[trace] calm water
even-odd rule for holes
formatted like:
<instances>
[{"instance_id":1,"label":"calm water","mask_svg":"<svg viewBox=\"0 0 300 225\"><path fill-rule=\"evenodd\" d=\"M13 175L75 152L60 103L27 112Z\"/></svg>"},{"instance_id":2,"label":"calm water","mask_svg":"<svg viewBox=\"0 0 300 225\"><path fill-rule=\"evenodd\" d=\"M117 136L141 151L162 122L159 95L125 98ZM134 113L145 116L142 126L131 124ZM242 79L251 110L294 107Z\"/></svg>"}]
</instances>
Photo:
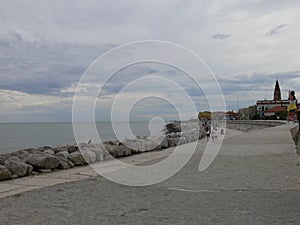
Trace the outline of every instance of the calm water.
<instances>
[{"instance_id":1,"label":"calm water","mask_svg":"<svg viewBox=\"0 0 300 225\"><path fill-rule=\"evenodd\" d=\"M21 149L48 145L53 147L59 144L72 144L76 142L74 137L72 123L0 123L0 152L9 152ZM130 127L134 135L144 136L158 135L162 133L163 128L163 124L159 123L152 123L149 128L148 122L130 122ZM112 124L108 122L98 122L96 125L101 141L114 140L118 139L112 127ZM91 135L87 125L82 123L80 126L81 137L82 136L81 142L88 142L89 138L93 141L97 139ZM118 123L118 137L124 138L125 137L131 137L125 129L125 123Z\"/></svg>"}]
</instances>

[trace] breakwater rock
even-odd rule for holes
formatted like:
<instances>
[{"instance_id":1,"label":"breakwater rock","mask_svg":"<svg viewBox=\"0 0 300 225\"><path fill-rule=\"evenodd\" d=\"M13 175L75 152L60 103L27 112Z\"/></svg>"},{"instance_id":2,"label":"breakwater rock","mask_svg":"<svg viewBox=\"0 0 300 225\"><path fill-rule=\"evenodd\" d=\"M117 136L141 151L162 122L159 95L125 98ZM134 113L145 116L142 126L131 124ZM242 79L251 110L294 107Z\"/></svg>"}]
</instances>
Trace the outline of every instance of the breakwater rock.
<instances>
[{"instance_id":1,"label":"breakwater rock","mask_svg":"<svg viewBox=\"0 0 300 225\"><path fill-rule=\"evenodd\" d=\"M34 148L19 150L15 152L0 154L0 181L15 178L71 168L76 166L80 166L110 159L129 156L135 154L151 151L157 151L195 141L205 136L204 130L200 128L198 123L182 122L175 122L167 125L166 128L167 129L166 134L158 137L154 137L131 139L126 139L122 141L112 141L96 144L91 143L87 144L86 143L69 145L59 145L55 147L45 146L38 148Z\"/></svg>"}]
</instances>

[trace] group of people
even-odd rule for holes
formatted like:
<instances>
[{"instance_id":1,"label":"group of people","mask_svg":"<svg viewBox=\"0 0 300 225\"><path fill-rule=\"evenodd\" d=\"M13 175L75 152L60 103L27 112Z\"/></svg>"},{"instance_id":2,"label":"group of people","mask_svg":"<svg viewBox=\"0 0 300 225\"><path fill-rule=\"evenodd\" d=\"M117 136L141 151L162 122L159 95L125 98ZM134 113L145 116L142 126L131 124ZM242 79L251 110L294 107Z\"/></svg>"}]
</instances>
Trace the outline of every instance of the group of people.
<instances>
[{"instance_id":1,"label":"group of people","mask_svg":"<svg viewBox=\"0 0 300 225\"><path fill-rule=\"evenodd\" d=\"M210 139L211 137L212 141L216 141L214 140L218 139L218 129L216 125L212 126L211 125L210 123L205 122L204 125L205 133L206 131L207 143Z\"/></svg>"}]
</instances>

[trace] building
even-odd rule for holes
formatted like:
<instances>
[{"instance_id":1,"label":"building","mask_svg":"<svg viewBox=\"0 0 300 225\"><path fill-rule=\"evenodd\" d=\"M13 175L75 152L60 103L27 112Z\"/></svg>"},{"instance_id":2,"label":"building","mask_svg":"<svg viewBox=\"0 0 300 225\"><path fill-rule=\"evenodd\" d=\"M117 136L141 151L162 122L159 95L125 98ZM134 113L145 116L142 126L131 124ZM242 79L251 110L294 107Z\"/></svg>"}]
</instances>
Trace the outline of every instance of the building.
<instances>
[{"instance_id":1,"label":"building","mask_svg":"<svg viewBox=\"0 0 300 225\"><path fill-rule=\"evenodd\" d=\"M276 107L269 109L267 111L266 110L264 115L267 116L273 116L278 112L286 111L286 108L280 106L276 106Z\"/></svg>"},{"instance_id":2,"label":"building","mask_svg":"<svg viewBox=\"0 0 300 225\"><path fill-rule=\"evenodd\" d=\"M274 96L273 100L258 100L256 106L257 104L257 112L260 116L261 117L266 116L270 114L270 112L267 112L267 111L275 107L280 107L285 109L286 110L289 104L289 100L282 100L281 96L281 92L278 80L276 80L276 82L274 92ZM266 115L266 111L267 113Z\"/></svg>"},{"instance_id":3,"label":"building","mask_svg":"<svg viewBox=\"0 0 300 225\"><path fill-rule=\"evenodd\" d=\"M239 109L239 119L242 120L249 120L253 119L256 114L257 116L257 106L255 105L251 106L250 106L246 108Z\"/></svg>"},{"instance_id":4,"label":"building","mask_svg":"<svg viewBox=\"0 0 300 225\"><path fill-rule=\"evenodd\" d=\"M227 120L238 120L239 118L239 113L233 112L235 111L229 111L227 112L226 112L225 116Z\"/></svg>"}]
</instances>

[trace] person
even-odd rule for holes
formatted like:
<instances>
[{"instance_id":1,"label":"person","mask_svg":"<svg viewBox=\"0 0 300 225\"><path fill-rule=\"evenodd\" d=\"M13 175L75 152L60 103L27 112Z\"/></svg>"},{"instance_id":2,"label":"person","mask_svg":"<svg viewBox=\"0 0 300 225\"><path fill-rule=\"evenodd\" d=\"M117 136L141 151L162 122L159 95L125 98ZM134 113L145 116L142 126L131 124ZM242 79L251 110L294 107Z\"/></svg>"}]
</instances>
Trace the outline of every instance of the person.
<instances>
[{"instance_id":1,"label":"person","mask_svg":"<svg viewBox=\"0 0 300 225\"><path fill-rule=\"evenodd\" d=\"M210 137L211 129L209 124L207 124L205 128L207 138L207 142L208 142Z\"/></svg>"},{"instance_id":2,"label":"person","mask_svg":"<svg viewBox=\"0 0 300 225\"><path fill-rule=\"evenodd\" d=\"M289 103L287 111L288 111L288 124L290 120L291 121L295 122L295 116L297 120L297 112L296 114L297 108L297 101L295 96L295 92L293 91L289 91L289 97L290 103Z\"/></svg>"},{"instance_id":3,"label":"person","mask_svg":"<svg viewBox=\"0 0 300 225\"><path fill-rule=\"evenodd\" d=\"M212 130L212 141L215 141L213 140L218 139L218 131L217 127L214 127Z\"/></svg>"}]
</instances>

